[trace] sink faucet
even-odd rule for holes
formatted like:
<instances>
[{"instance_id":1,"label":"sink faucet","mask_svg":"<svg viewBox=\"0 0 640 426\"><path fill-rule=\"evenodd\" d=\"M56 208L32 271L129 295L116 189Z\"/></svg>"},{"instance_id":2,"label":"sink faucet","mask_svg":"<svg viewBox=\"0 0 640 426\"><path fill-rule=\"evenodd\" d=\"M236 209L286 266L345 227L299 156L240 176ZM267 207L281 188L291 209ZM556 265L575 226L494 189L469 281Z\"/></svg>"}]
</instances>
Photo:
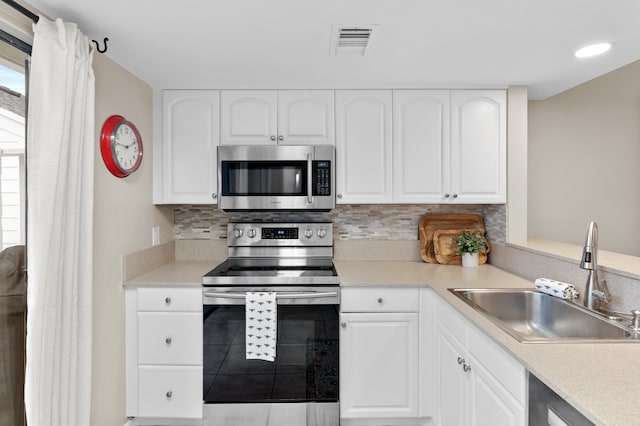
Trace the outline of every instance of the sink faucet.
<instances>
[{"instance_id":1,"label":"sink faucet","mask_svg":"<svg viewBox=\"0 0 640 426\"><path fill-rule=\"evenodd\" d=\"M590 271L589 272L584 292L583 301L584 306L590 309L600 311L601 302L608 302L609 293L604 280L601 283L598 278L597 254L598 232L597 224L591 220L586 238L581 261L580 268Z\"/></svg>"}]
</instances>

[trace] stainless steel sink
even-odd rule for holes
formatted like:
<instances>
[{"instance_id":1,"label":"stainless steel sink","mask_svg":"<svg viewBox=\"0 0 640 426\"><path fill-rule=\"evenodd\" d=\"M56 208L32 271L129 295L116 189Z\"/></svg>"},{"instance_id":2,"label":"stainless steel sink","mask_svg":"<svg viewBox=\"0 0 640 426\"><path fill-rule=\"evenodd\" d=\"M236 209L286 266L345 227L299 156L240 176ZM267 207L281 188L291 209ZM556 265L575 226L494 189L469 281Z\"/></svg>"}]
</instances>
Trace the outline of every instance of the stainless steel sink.
<instances>
[{"instance_id":1,"label":"stainless steel sink","mask_svg":"<svg viewBox=\"0 0 640 426\"><path fill-rule=\"evenodd\" d=\"M489 319L520 342L527 343L553 343L640 342L639 334L619 323L605 318L574 303L564 300L531 289L448 289L455 295Z\"/></svg>"}]
</instances>

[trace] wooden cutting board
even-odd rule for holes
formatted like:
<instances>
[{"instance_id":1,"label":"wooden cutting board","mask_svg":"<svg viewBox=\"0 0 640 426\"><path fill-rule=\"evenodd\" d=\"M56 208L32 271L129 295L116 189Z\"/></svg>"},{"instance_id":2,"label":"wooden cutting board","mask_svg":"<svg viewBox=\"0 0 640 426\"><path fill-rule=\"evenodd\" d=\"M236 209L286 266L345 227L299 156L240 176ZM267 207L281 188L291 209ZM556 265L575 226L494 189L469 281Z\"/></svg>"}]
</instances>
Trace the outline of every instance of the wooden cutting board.
<instances>
[{"instance_id":1,"label":"wooden cutting board","mask_svg":"<svg viewBox=\"0 0 640 426\"><path fill-rule=\"evenodd\" d=\"M443 264L462 264L462 256L456 254L456 245L452 239L463 231L463 229L444 229L434 231L433 236L433 242L435 257L438 263ZM487 254L490 250L490 246L485 237L485 244L487 248L486 253L478 253L478 264L484 264L487 260Z\"/></svg>"},{"instance_id":2,"label":"wooden cutting board","mask_svg":"<svg viewBox=\"0 0 640 426\"><path fill-rule=\"evenodd\" d=\"M430 263L438 263L435 254L433 242L433 234L436 230L447 229L465 229L474 230L478 229L485 230L483 218L479 215L461 214L424 214L419 221L419 235L421 252L421 256L424 261Z\"/></svg>"}]
</instances>

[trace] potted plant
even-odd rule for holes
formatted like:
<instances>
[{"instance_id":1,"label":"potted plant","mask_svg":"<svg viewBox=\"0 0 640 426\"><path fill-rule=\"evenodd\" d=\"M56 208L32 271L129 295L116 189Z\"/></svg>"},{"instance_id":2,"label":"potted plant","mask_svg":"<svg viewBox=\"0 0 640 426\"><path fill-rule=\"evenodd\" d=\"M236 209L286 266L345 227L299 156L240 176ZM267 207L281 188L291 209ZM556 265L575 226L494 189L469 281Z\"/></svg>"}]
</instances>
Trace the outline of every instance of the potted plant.
<instances>
[{"instance_id":1,"label":"potted plant","mask_svg":"<svg viewBox=\"0 0 640 426\"><path fill-rule=\"evenodd\" d=\"M484 233L480 228L474 231L468 230L464 230L459 234L452 238L456 246L456 254L461 255L462 257L462 265L466 267L474 267L478 266L478 253L485 253L487 249L485 242Z\"/></svg>"}]
</instances>

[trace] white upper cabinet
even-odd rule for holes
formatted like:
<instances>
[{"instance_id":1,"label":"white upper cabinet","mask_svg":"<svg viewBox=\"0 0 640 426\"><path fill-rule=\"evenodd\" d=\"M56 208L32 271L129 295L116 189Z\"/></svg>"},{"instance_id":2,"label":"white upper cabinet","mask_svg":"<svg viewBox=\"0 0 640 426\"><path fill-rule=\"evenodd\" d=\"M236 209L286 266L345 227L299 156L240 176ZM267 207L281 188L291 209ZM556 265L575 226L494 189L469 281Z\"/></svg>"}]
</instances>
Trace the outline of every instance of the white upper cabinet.
<instances>
[{"instance_id":1,"label":"white upper cabinet","mask_svg":"<svg viewBox=\"0 0 640 426\"><path fill-rule=\"evenodd\" d=\"M158 204L178 204L182 203L203 204L215 203L217 183L216 162L219 139L219 90L164 90L162 94L163 129L162 134L162 160L159 167L154 168L154 178L156 183L161 182L161 190L156 192L156 196L160 196L161 200L154 200Z\"/></svg>"},{"instance_id":2,"label":"white upper cabinet","mask_svg":"<svg viewBox=\"0 0 640 426\"><path fill-rule=\"evenodd\" d=\"M452 202L461 203L506 203L506 92L502 90L468 90L468 91L451 91L451 185L448 194Z\"/></svg>"},{"instance_id":3,"label":"white upper cabinet","mask_svg":"<svg viewBox=\"0 0 640 426\"><path fill-rule=\"evenodd\" d=\"M222 91L221 96L221 144L275 144L277 136L277 92L273 91Z\"/></svg>"},{"instance_id":4,"label":"white upper cabinet","mask_svg":"<svg viewBox=\"0 0 640 426\"><path fill-rule=\"evenodd\" d=\"M399 90L393 92L393 203L441 203L443 195L449 186L449 111L449 90Z\"/></svg>"},{"instance_id":5,"label":"white upper cabinet","mask_svg":"<svg viewBox=\"0 0 640 426\"><path fill-rule=\"evenodd\" d=\"M454 91L426 90L394 90L393 191L393 203L506 203L506 92L502 90L476 90Z\"/></svg>"},{"instance_id":6,"label":"white upper cabinet","mask_svg":"<svg viewBox=\"0 0 640 426\"><path fill-rule=\"evenodd\" d=\"M278 144L296 145L323 144L333 145L335 137L334 100L334 92L329 90L308 91L278 91Z\"/></svg>"},{"instance_id":7,"label":"white upper cabinet","mask_svg":"<svg viewBox=\"0 0 640 426\"><path fill-rule=\"evenodd\" d=\"M217 179L216 148L219 144L258 145L307 145L336 144L336 201L340 204L422 203L427 204L457 203L486 204L506 202L506 91L502 90L268 90L164 90L162 94L162 145L154 165L154 203L159 204L210 204L216 202Z\"/></svg>"},{"instance_id":8,"label":"white upper cabinet","mask_svg":"<svg viewBox=\"0 0 640 426\"><path fill-rule=\"evenodd\" d=\"M391 171L392 163L392 92L383 90L338 90L336 94L336 122L337 202L345 204L354 203L390 203L392 199Z\"/></svg>"},{"instance_id":9,"label":"white upper cabinet","mask_svg":"<svg viewBox=\"0 0 640 426\"><path fill-rule=\"evenodd\" d=\"M265 144L288 144L293 145L334 144L334 107L333 90L309 90L307 91L222 91L221 100L221 144L250 144L254 145Z\"/></svg>"}]
</instances>

